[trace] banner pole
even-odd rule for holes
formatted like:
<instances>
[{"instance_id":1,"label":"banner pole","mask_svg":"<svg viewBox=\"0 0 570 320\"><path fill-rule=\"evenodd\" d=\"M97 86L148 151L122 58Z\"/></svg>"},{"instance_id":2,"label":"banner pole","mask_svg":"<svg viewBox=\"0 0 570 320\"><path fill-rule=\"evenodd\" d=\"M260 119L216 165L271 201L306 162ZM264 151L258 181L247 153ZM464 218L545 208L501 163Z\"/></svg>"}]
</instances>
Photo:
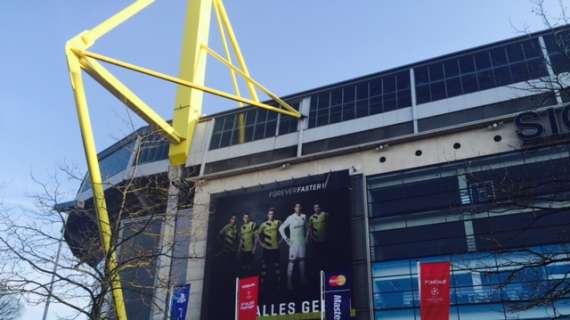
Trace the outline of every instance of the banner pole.
<instances>
[{"instance_id":1,"label":"banner pole","mask_svg":"<svg viewBox=\"0 0 570 320\"><path fill-rule=\"evenodd\" d=\"M321 320L324 320L325 313L324 290L324 280L325 282L324 276L324 272L322 269L320 272L320 288L321 312Z\"/></svg>"},{"instance_id":2,"label":"banner pole","mask_svg":"<svg viewBox=\"0 0 570 320\"><path fill-rule=\"evenodd\" d=\"M418 284L418 295L420 307L421 307L421 264L419 260L416 261L417 266L417 270Z\"/></svg>"},{"instance_id":3,"label":"banner pole","mask_svg":"<svg viewBox=\"0 0 570 320\"><path fill-rule=\"evenodd\" d=\"M235 284L235 320L239 320L239 277L236 277Z\"/></svg>"}]
</instances>

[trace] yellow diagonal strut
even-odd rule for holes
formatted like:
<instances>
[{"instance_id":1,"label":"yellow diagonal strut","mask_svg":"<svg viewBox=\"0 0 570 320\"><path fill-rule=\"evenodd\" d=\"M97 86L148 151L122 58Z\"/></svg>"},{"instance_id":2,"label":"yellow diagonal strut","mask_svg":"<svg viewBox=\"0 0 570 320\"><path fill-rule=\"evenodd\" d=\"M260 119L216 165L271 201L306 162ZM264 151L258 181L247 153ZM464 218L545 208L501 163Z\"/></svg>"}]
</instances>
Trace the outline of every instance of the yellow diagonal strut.
<instances>
[{"instance_id":1,"label":"yellow diagonal strut","mask_svg":"<svg viewBox=\"0 0 570 320\"><path fill-rule=\"evenodd\" d=\"M138 0L92 29L81 33L68 41L65 49L80 127L92 188L102 246L106 255L105 264L107 273L110 278L115 311L118 320L127 320L122 288L118 271L116 254L113 248L113 230L106 206L104 187L92 130L82 76L82 69L86 72L127 106L148 123L156 128L170 143L169 158L172 166L184 166L190 153L194 130L201 115L203 94L204 92L239 102L242 105L249 105L299 119L300 113L251 77L224 6L221 0L187 0L187 12L179 76L178 78L92 52L87 51L97 40L151 4L155 0ZM98 61L111 64L173 83L177 85L176 102L173 113L172 126L102 65ZM234 94L204 86L207 53L228 67L234 88ZM208 47L208 40L212 7L215 11L226 55L225 59ZM245 79L250 98L241 97L237 83L236 74ZM278 107L260 102L257 95L256 88L268 95L277 103ZM231 45L239 66L233 65L228 44L226 40L226 32L230 40ZM239 142L244 142L243 132ZM242 116L240 126L244 125Z\"/></svg>"}]
</instances>

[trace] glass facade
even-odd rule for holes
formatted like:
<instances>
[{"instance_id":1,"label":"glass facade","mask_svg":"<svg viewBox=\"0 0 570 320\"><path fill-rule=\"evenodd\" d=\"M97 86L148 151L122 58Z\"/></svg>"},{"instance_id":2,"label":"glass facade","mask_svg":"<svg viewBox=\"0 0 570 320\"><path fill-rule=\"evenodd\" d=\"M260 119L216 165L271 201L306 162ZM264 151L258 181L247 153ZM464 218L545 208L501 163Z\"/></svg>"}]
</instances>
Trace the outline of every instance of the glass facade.
<instances>
[{"instance_id":1,"label":"glass facade","mask_svg":"<svg viewBox=\"0 0 570 320\"><path fill-rule=\"evenodd\" d=\"M411 69L414 73L416 105L420 105L429 102L536 79L548 75L546 61L537 34L458 53L443 58L356 79L298 96L288 103L298 108L300 99L310 98L310 106L308 118L308 128L314 128L412 106ZM210 149L217 149L237 144L241 141L248 142L297 131L297 120L261 110L251 109L242 113L234 113L217 116ZM551 34L543 35L548 55L555 73L570 72L569 46L570 40L570 31L563 29ZM240 115L245 126L244 132L239 127ZM244 135L242 140L239 135Z\"/></svg>"},{"instance_id":2,"label":"glass facade","mask_svg":"<svg viewBox=\"0 0 570 320\"><path fill-rule=\"evenodd\" d=\"M384 75L370 79L357 81L341 87L319 93L311 96L311 103L309 117L309 127L311 128L367 116L375 114L394 110L411 106L410 74L408 69L392 74Z\"/></svg>"},{"instance_id":3,"label":"glass facade","mask_svg":"<svg viewBox=\"0 0 570 320\"><path fill-rule=\"evenodd\" d=\"M133 140L118 149L105 156L100 159L100 168L103 181L127 169L132 152L133 153L135 144ZM91 185L89 181L89 177L87 175L83 181L79 192L83 192L91 189Z\"/></svg>"},{"instance_id":4,"label":"glass facade","mask_svg":"<svg viewBox=\"0 0 570 320\"><path fill-rule=\"evenodd\" d=\"M238 144L242 141L248 142L276 136L297 131L297 120L277 113L268 111L260 108L252 108L244 112L228 114L215 118L214 129L210 145L210 149L216 149ZM298 110L299 108L299 99L292 101L287 101L291 106Z\"/></svg>"},{"instance_id":5,"label":"glass facade","mask_svg":"<svg viewBox=\"0 0 570 320\"><path fill-rule=\"evenodd\" d=\"M547 75L546 64L539 44L538 37L468 53L414 68L417 104L429 102L460 95L534 79Z\"/></svg>"},{"instance_id":6,"label":"glass facade","mask_svg":"<svg viewBox=\"0 0 570 320\"><path fill-rule=\"evenodd\" d=\"M550 62L553 70L557 75L563 72L570 72L570 31L566 30L562 30L548 35L544 36L544 39L547 51L549 55Z\"/></svg>"},{"instance_id":7,"label":"glass facade","mask_svg":"<svg viewBox=\"0 0 570 320\"><path fill-rule=\"evenodd\" d=\"M557 316L570 315L570 259L570 187L570 146L558 146L510 153L433 167L371 177L367 178L372 271L372 286L376 319L420 319L419 312L417 262L449 261L452 265L451 300L451 319L550 319ZM556 295L557 299L543 299L549 295Z\"/></svg>"},{"instance_id":8,"label":"glass facade","mask_svg":"<svg viewBox=\"0 0 570 320\"><path fill-rule=\"evenodd\" d=\"M158 132L149 132L141 137L141 140L136 161L137 164L140 164L169 159L168 158L169 142Z\"/></svg>"}]
</instances>

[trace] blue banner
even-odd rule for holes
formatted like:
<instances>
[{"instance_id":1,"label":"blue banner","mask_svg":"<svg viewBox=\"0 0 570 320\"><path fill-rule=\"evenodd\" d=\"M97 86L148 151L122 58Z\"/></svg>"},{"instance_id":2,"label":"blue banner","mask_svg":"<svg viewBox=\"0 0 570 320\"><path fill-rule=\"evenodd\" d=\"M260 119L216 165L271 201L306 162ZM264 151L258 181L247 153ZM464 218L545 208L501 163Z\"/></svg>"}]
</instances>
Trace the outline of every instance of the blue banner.
<instances>
[{"instance_id":1,"label":"blue banner","mask_svg":"<svg viewBox=\"0 0 570 320\"><path fill-rule=\"evenodd\" d=\"M173 289L171 305L170 320L185 320L189 302L190 284L186 284L186 285L174 287Z\"/></svg>"},{"instance_id":2,"label":"blue banner","mask_svg":"<svg viewBox=\"0 0 570 320\"><path fill-rule=\"evenodd\" d=\"M342 273L325 272L324 277L324 284L325 320L350 320L351 298L351 287L348 274Z\"/></svg>"}]
</instances>

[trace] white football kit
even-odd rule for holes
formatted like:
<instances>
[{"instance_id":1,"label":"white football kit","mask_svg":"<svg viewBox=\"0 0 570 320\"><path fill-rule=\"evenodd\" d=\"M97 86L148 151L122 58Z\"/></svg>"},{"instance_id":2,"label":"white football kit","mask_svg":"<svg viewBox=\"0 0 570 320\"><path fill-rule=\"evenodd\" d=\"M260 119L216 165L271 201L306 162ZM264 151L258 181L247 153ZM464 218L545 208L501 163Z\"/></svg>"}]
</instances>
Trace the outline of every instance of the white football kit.
<instances>
[{"instance_id":1,"label":"white football kit","mask_svg":"<svg viewBox=\"0 0 570 320\"><path fill-rule=\"evenodd\" d=\"M301 259L305 257L306 231L306 215L304 214L297 215L296 213L293 213L283 222L279 228L279 231L283 239L289 239L289 258L291 260ZM289 238L285 233L285 229L289 226Z\"/></svg>"}]
</instances>

